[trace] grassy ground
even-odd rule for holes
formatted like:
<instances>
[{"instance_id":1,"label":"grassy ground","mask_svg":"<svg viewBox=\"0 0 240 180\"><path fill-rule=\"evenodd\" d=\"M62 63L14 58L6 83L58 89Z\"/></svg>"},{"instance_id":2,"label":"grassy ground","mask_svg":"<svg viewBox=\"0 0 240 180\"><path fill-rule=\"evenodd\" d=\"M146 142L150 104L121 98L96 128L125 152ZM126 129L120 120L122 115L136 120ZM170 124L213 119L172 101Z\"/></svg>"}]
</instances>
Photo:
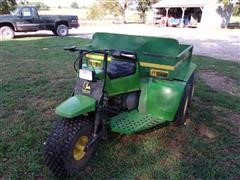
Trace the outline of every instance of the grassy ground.
<instances>
[{"instance_id":1,"label":"grassy ground","mask_svg":"<svg viewBox=\"0 0 240 180\"><path fill-rule=\"evenodd\" d=\"M203 79L197 78L196 87L196 95L193 101L191 111L191 117L186 126L176 128L170 127L159 128L151 131L130 136L120 136L112 133L108 141L102 141L97 148L97 152L88 165L85 170L72 179L200 179L240 179L240 130L239 126L240 104L239 88L240 84L240 63L221 61L207 57L194 56L193 61L198 64L198 74L207 70L217 72L224 77L231 78L238 89L235 94L215 90L209 87ZM0 113L0 179L54 179L53 175L44 167L41 156L43 144L54 121L59 118L53 113L56 106L70 95L74 82L75 75L72 66L75 55L63 51L63 47L69 45L81 46L89 41L75 38L67 38L47 37L43 39L35 38L18 39L6 42L0 42L0 80L1 84L0 93L1 108Z\"/></svg>"}]
</instances>

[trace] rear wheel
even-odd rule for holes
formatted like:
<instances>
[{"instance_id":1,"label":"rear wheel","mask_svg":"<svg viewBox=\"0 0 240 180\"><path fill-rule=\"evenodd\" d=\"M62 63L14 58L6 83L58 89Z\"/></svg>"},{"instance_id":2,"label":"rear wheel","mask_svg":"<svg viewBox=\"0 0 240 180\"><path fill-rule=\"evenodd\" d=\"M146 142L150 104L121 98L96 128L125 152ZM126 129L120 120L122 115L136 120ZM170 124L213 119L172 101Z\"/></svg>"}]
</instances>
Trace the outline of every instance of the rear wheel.
<instances>
[{"instance_id":1,"label":"rear wheel","mask_svg":"<svg viewBox=\"0 0 240 180\"><path fill-rule=\"evenodd\" d=\"M13 39L14 37L14 32L12 28L8 26L4 26L0 28L0 39L6 40L9 39Z\"/></svg>"},{"instance_id":2,"label":"rear wheel","mask_svg":"<svg viewBox=\"0 0 240 180\"><path fill-rule=\"evenodd\" d=\"M189 115L189 108L193 97L195 85L194 87L194 77L195 73L193 71L193 73L189 79L189 81L188 81L185 89L184 92L180 105L176 114L174 122L172 122L173 127L174 126L178 126L181 125L185 123L188 115Z\"/></svg>"},{"instance_id":3,"label":"rear wheel","mask_svg":"<svg viewBox=\"0 0 240 180\"><path fill-rule=\"evenodd\" d=\"M186 120L188 113L189 109L190 95L190 88L191 87L187 86L184 92L184 94L181 101L180 105L176 114L174 122L171 124L174 126L178 126L183 124L187 121Z\"/></svg>"},{"instance_id":4,"label":"rear wheel","mask_svg":"<svg viewBox=\"0 0 240 180\"><path fill-rule=\"evenodd\" d=\"M67 36L69 31L68 27L66 25L62 24L60 25L58 25L56 29L56 32L58 36Z\"/></svg>"},{"instance_id":5,"label":"rear wheel","mask_svg":"<svg viewBox=\"0 0 240 180\"><path fill-rule=\"evenodd\" d=\"M194 71L189 80L189 83L188 83L190 87L190 98L189 107L192 101L195 90L195 73Z\"/></svg>"},{"instance_id":6,"label":"rear wheel","mask_svg":"<svg viewBox=\"0 0 240 180\"><path fill-rule=\"evenodd\" d=\"M76 120L67 120L59 121L55 126L49 136L46 142L44 150L44 159L45 163L53 173L57 176L70 176L84 168L94 152L95 146L93 145L85 152L85 146L90 140L93 129L93 125L92 121L88 118L82 119Z\"/></svg>"}]
</instances>

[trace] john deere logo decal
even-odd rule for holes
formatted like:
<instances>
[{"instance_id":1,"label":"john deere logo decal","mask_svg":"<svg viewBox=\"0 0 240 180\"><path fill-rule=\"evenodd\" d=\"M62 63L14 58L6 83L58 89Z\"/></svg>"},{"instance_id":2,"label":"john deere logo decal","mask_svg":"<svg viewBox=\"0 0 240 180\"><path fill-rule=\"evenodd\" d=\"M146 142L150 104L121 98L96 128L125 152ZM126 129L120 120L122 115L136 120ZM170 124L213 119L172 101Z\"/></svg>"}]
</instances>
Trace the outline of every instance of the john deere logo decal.
<instances>
[{"instance_id":1,"label":"john deere logo decal","mask_svg":"<svg viewBox=\"0 0 240 180\"><path fill-rule=\"evenodd\" d=\"M84 81L83 85L82 90L83 93L90 94L91 93L91 89L90 85L88 81Z\"/></svg>"}]
</instances>

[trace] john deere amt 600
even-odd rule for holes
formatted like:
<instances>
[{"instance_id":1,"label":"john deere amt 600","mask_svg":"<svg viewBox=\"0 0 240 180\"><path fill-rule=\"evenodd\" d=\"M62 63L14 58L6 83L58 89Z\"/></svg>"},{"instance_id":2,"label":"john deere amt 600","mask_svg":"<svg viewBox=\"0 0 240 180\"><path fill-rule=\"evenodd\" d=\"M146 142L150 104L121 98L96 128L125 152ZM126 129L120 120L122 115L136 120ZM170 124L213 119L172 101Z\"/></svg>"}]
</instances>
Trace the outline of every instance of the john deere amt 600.
<instances>
[{"instance_id":1,"label":"john deere amt 600","mask_svg":"<svg viewBox=\"0 0 240 180\"><path fill-rule=\"evenodd\" d=\"M45 144L44 158L46 164L55 175L62 176L69 176L84 168L86 164L91 157L98 141L106 132L109 129L114 132L128 135L142 131L164 123L170 123L176 125L184 124L194 90L194 73L196 65L191 62L192 51L193 47L190 45L179 44L178 40L167 38L138 36L104 33L95 33L89 46L83 48L69 47L64 49L74 52L78 52L78 57L74 64L74 69L79 74L71 97L59 105L56 109L56 114L62 117L55 125Z\"/></svg>"}]
</instances>

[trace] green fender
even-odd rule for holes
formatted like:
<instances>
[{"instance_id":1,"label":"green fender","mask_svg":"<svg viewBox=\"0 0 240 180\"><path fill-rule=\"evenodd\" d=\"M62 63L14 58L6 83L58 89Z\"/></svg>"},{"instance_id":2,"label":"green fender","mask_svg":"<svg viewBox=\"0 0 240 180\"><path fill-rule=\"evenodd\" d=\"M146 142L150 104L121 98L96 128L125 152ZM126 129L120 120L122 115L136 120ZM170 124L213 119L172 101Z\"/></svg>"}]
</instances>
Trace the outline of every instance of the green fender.
<instances>
[{"instance_id":1,"label":"green fender","mask_svg":"<svg viewBox=\"0 0 240 180\"><path fill-rule=\"evenodd\" d=\"M150 78L143 80L141 84L141 93L139 102L139 106L138 108L140 113L149 114L154 117L164 120L169 121L173 121L176 113L180 104L181 100L186 84L186 83L187 82L174 80L172 81L160 79L159 80L151 78Z\"/></svg>"},{"instance_id":2,"label":"green fender","mask_svg":"<svg viewBox=\"0 0 240 180\"><path fill-rule=\"evenodd\" d=\"M82 114L89 112L94 111L96 106L96 100L93 98L88 96L82 95L78 95L71 97L59 105L56 109L55 113L60 116L68 118L73 118Z\"/></svg>"}]
</instances>

